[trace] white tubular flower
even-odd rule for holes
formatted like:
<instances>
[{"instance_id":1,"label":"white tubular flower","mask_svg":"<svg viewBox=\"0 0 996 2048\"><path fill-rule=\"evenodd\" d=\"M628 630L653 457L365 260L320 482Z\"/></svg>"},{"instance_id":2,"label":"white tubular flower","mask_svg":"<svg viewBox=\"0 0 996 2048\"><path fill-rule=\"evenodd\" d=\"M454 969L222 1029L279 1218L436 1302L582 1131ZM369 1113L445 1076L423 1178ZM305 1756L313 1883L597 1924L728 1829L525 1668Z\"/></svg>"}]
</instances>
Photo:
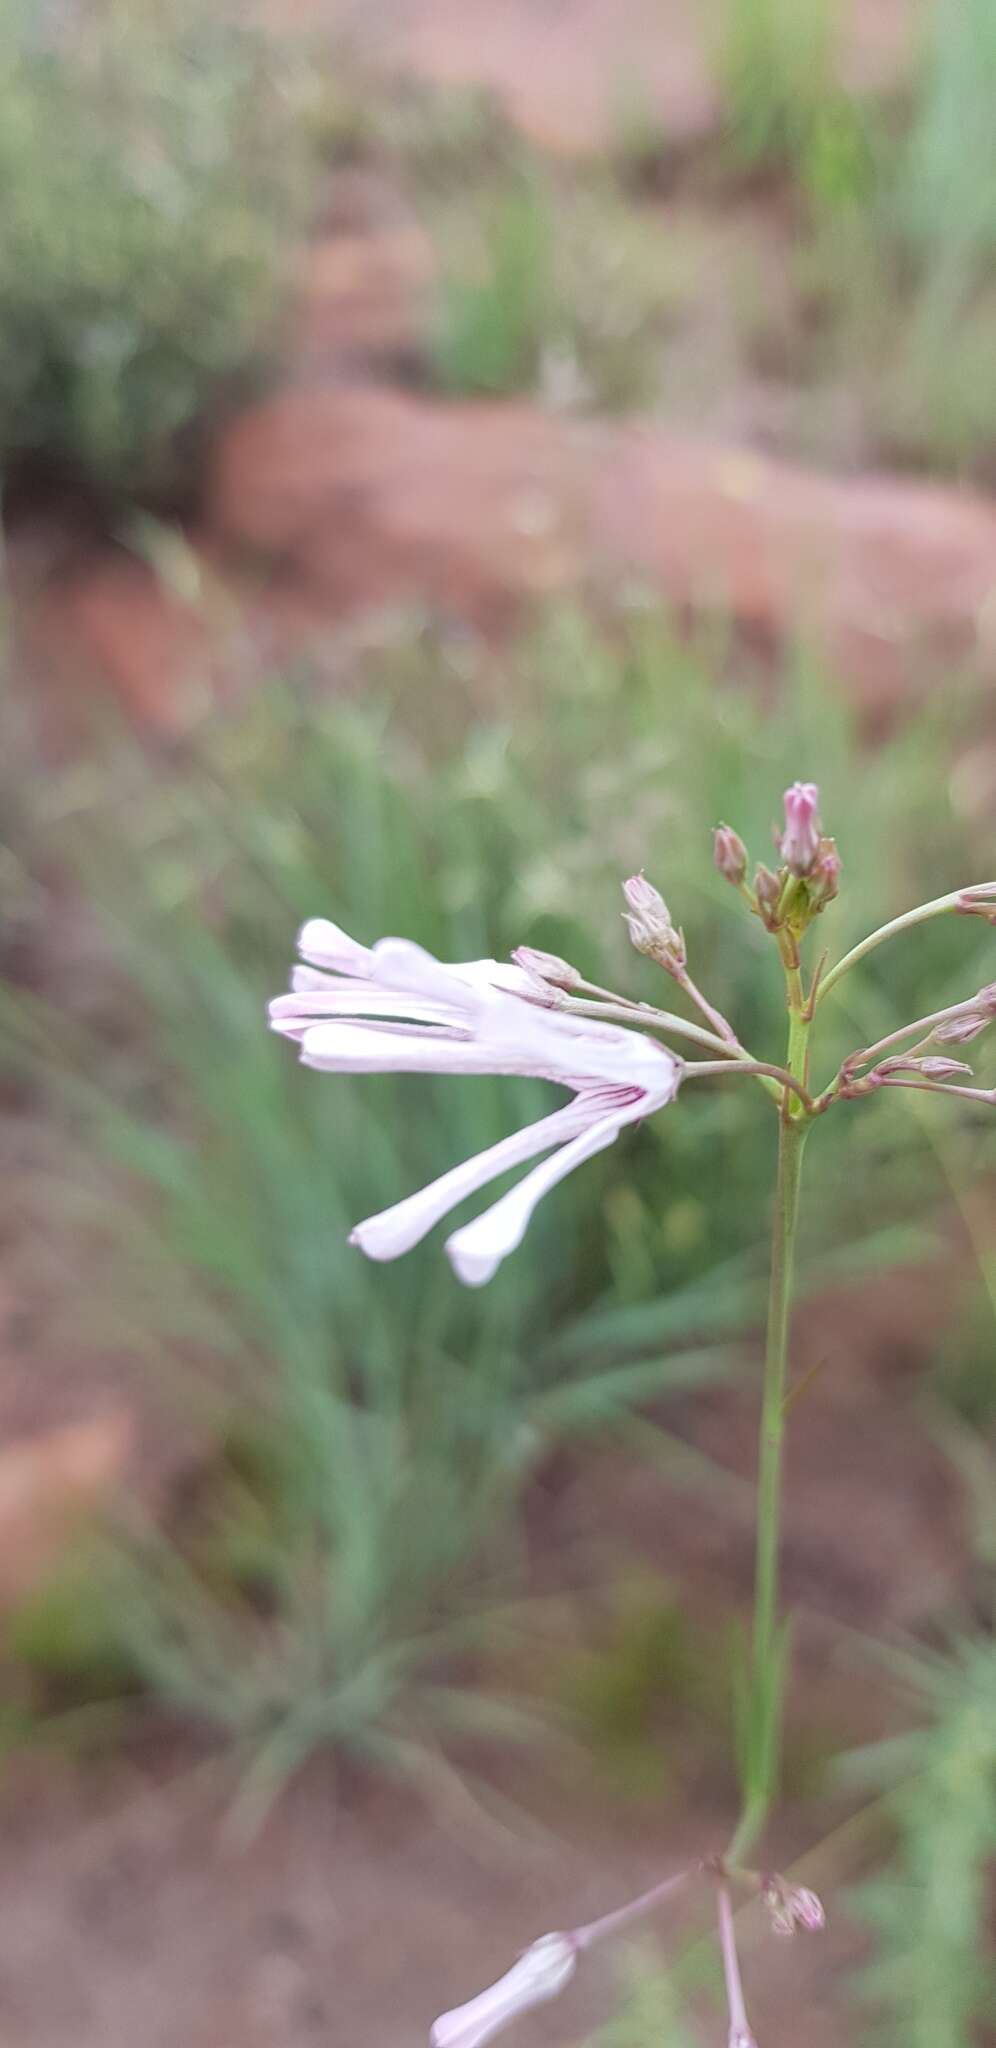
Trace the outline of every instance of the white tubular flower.
<instances>
[{"instance_id":1,"label":"white tubular flower","mask_svg":"<svg viewBox=\"0 0 996 2048\"><path fill-rule=\"evenodd\" d=\"M483 2048L483 2044L524 2012L559 1995L576 1969L576 1953L570 1938L562 1934L549 1934L536 1941L498 1982L466 2004L441 2016L431 2029L430 2048Z\"/></svg>"},{"instance_id":2,"label":"white tubular flower","mask_svg":"<svg viewBox=\"0 0 996 2048\"><path fill-rule=\"evenodd\" d=\"M534 1076L569 1088L574 1100L455 1168L422 1190L357 1226L350 1240L374 1260L391 1260L413 1247L460 1202L512 1168L547 1152L552 1154L474 1221L451 1234L446 1249L457 1275L467 1286L483 1285L520 1243L539 1199L578 1165L612 1143L625 1125L641 1119L674 1099L683 1063L660 1044L634 1031L559 1010L537 1007L534 979L520 968L488 960L444 966L415 944L390 938L364 948L326 920L312 920L300 933L300 951L312 965L294 970L293 991L270 1005L271 1026L300 1043L302 1061L321 1070L346 1073L396 1072Z\"/></svg>"}]
</instances>

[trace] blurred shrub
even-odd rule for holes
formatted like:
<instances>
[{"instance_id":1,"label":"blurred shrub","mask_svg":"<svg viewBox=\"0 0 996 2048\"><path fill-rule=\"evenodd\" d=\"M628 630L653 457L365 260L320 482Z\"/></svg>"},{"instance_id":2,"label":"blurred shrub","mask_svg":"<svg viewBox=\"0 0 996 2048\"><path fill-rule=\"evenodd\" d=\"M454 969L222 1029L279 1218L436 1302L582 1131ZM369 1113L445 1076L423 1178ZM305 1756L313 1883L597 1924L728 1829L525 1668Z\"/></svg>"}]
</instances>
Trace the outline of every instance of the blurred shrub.
<instances>
[{"instance_id":1,"label":"blurred shrub","mask_svg":"<svg viewBox=\"0 0 996 2048\"><path fill-rule=\"evenodd\" d=\"M459 1289L435 1239L392 1267L372 1267L347 1246L348 1227L519 1124L547 1097L539 1083L326 1078L304 1071L264 1027L264 998L285 986L296 925L323 910L364 940L399 931L451 959L505 953L520 939L560 951L600 982L651 996L655 972L626 946L618 879L645 863L686 927L697 975L761 1054L781 1052L781 994L764 938L711 867L709 826L725 814L764 852L779 789L797 773L818 772L850 882L824 933L836 949L901 903L959 880L972 864L972 831L938 780L938 759L956 742L957 697L927 707L883 753L862 750L847 710L801 669L774 717L750 690L716 686L717 653L678 645L658 618L637 612L613 635L560 612L520 649L499 710L471 713L475 693L496 688L468 641L413 634L370 656L363 699L337 702L275 683L206 728L185 758L168 767L122 747L36 789L49 863L82 887L105 938L54 981L55 1004L8 985L0 1012L11 1072L21 1073L48 1128L9 1194L34 1260L51 1344L113 1341L220 1431L267 1445L267 1458L228 1460L211 1517L192 1528L140 1533L117 1606L133 1659L163 1696L222 1727L256 1759L255 1798L319 1740L423 1771L441 1730L508 1735L519 1720L475 1689L501 1597L522 1579L515 1504L536 1464L571 1434L621 1428L630 1408L729 1370L762 1301L771 1122L748 1089L697 1090L559 1188L492 1286L477 1295ZM824 1276L841 1248L876 1267L910 1246L880 1222L920 1217L939 1187L925 1124L889 1101L821 1128L819 1197L810 1218ZM931 928L828 1005L824 1059L988 978L971 949L987 939L960 922L956 933Z\"/></svg>"},{"instance_id":2,"label":"blurred shrub","mask_svg":"<svg viewBox=\"0 0 996 2048\"><path fill-rule=\"evenodd\" d=\"M87 481L101 492L137 496L172 492L184 475L179 448L236 375L258 367L273 337L284 260L303 200L303 162L295 118L298 80L274 43L186 0L108 0L79 11L33 7L28 0L0 0L0 470L28 457Z\"/></svg>"}]
</instances>

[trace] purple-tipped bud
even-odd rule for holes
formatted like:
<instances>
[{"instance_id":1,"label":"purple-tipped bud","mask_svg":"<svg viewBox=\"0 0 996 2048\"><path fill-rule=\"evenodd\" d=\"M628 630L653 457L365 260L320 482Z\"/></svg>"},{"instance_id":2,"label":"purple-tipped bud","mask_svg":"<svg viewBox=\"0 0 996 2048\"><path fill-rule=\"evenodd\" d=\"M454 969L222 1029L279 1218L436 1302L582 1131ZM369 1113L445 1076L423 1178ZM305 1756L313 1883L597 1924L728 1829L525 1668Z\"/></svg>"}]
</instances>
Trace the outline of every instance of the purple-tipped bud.
<instances>
[{"instance_id":1,"label":"purple-tipped bud","mask_svg":"<svg viewBox=\"0 0 996 2048\"><path fill-rule=\"evenodd\" d=\"M527 946L520 946L513 951L512 958L514 962L533 977L556 988L568 990L579 986L582 978L578 970L558 956L545 951Z\"/></svg>"},{"instance_id":2,"label":"purple-tipped bud","mask_svg":"<svg viewBox=\"0 0 996 2048\"><path fill-rule=\"evenodd\" d=\"M756 870L754 881L754 889L759 914L768 931L777 929L777 914L782 892L782 886L780 878L761 863Z\"/></svg>"},{"instance_id":3,"label":"purple-tipped bud","mask_svg":"<svg viewBox=\"0 0 996 2048\"><path fill-rule=\"evenodd\" d=\"M819 855L822 833L818 811L819 795L816 784L796 782L784 795L785 827L776 841L780 855L792 874L798 877L808 876Z\"/></svg>"},{"instance_id":4,"label":"purple-tipped bud","mask_svg":"<svg viewBox=\"0 0 996 2048\"><path fill-rule=\"evenodd\" d=\"M465 2004L442 2015L433 2025L430 2036L431 2048L479 2048L522 2013L559 1995L574 1974L577 1959L575 1947L569 1936L555 1932L537 1940L499 1981Z\"/></svg>"},{"instance_id":5,"label":"purple-tipped bud","mask_svg":"<svg viewBox=\"0 0 996 2048\"><path fill-rule=\"evenodd\" d=\"M737 833L727 825L721 824L716 830L714 836L714 864L719 873L733 885L739 888L745 880L748 858L747 849Z\"/></svg>"},{"instance_id":6,"label":"purple-tipped bud","mask_svg":"<svg viewBox=\"0 0 996 2048\"><path fill-rule=\"evenodd\" d=\"M664 899L642 873L623 882L623 893L628 909L624 914L631 941L636 950L654 959L672 973L681 971L687 963L683 935L674 925Z\"/></svg>"}]
</instances>

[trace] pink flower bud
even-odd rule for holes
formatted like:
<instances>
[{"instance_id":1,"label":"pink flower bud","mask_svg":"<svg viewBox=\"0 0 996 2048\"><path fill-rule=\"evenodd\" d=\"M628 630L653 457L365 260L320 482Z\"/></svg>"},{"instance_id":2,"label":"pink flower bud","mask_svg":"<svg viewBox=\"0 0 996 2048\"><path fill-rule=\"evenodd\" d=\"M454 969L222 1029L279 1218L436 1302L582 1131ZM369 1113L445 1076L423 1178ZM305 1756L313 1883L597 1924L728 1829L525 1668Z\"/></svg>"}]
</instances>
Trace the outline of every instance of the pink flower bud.
<instances>
[{"instance_id":1,"label":"pink flower bud","mask_svg":"<svg viewBox=\"0 0 996 2048\"><path fill-rule=\"evenodd\" d=\"M527 946L521 946L514 949L512 960L525 971L537 979L560 989L576 988L581 982L582 978L578 970L558 956L545 951Z\"/></svg>"},{"instance_id":2,"label":"pink flower bud","mask_svg":"<svg viewBox=\"0 0 996 2048\"><path fill-rule=\"evenodd\" d=\"M728 2038L728 2048L757 2048L756 2039L750 2031L738 2026L732 2026Z\"/></svg>"},{"instance_id":3,"label":"pink flower bud","mask_svg":"<svg viewBox=\"0 0 996 2048\"><path fill-rule=\"evenodd\" d=\"M935 1026L931 1036L935 1042L945 1044L962 1044L970 1042L988 1028L992 1020L990 1016L978 1011L972 1011L946 1021Z\"/></svg>"},{"instance_id":4,"label":"pink flower bud","mask_svg":"<svg viewBox=\"0 0 996 2048\"><path fill-rule=\"evenodd\" d=\"M719 873L733 885L739 887L745 879L747 867L747 849L737 833L727 825L721 824L716 830L714 836L714 863Z\"/></svg>"},{"instance_id":5,"label":"pink flower bud","mask_svg":"<svg viewBox=\"0 0 996 2048\"><path fill-rule=\"evenodd\" d=\"M820 911L838 895L842 863L834 839L825 837L820 840L817 855L807 882L810 906L814 911Z\"/></svg>"},{"instance_id":6,"label":"pink flower bud","mask_svg":"<svg viewBox=\"0 0 996 2048\"><path fill-rule=\"evenodd\" d=\"M768 931L777 929L777 913L782 891L780 878L763 864L758 866L754 880L754 889L759 914Z\"/></svg>"},{"instance_id":7,"label":"pink flower bud","mask_svg":"<svg viewBox=\"0 0 996 2048\"><path fill-rule=\"evenodd\" d=\"M644 874L629 878L622 886L628 910L624 913L631 941L636 950L653 958L670 972L679 972L685 967L686 957L683 936L673 923L664 899Z\"/></svg>"},{"instance_id":8,"label":"pink flower bud","mask_svg":"<svg viewBox=\"0 0 996 2048\"><path fill-rule=\"evenodd\" d=\"M816 784L796 782L784 795L785 827L776 844L783 860L793 874L799 877L808 875L818 857L822 834L818 811L819 795Z\"/></svg>"},{"instance_id":9,"label":"pink flower bud","mask_svg":"<svg viewBox=\"0 0 996 2048\"><path fill-rule=\"evenodd\" d=\"M522 2013L559 1995L573 1975L576 1967L576 1949L569 1936L557 1933L544 1936L533 1943L501 1979L469 2002L441 2016L432 2027L430 2038L431 2048L479 2048Z\"/></svg>"}]
</instances>

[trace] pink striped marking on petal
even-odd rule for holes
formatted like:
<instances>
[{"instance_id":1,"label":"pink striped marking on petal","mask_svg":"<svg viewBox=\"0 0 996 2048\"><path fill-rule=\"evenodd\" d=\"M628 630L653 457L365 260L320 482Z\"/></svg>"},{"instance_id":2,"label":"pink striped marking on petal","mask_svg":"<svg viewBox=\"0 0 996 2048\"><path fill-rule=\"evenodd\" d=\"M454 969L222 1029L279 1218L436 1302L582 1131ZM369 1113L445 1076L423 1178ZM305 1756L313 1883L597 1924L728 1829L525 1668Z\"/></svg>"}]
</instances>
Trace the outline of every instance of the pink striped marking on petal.
<instances>
[{"instance_id":1,"label":"pink striped marking on petal","mask_svg":"<svg viewBox=\"0 0 996 2048\"><path fill-rule=\"evenodd\" d=\"M563 1146L552 1159L542 1163L473 1222L457 1231L447 1240L446 1250L458 1278L466 1285L476 1287L488 1283L506 1256L520 1244L536 1207L543 1196L582 1163L615 1142L624 1119L614 1115L600 1119Z\"/></svg>"}]
</instances>

